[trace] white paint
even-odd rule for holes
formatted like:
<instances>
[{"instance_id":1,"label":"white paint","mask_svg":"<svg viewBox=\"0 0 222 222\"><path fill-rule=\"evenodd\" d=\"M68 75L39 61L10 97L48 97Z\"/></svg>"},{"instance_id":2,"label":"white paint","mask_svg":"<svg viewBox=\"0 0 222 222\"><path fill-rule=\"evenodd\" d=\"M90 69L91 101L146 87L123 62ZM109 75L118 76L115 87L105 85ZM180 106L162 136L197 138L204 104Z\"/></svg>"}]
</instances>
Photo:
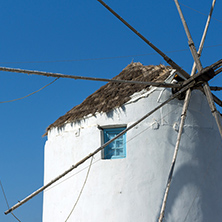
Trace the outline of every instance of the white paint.
<instances>
[{"instance_id":1,"label":"white paint","mask_svg":"<svg viewBox=\"0 0 222 222\"><path fill-rule=\"evenodd\" d=\"M94 158L89 176L81 197L73 213L68 221L83 222L152 222L157 221L166 184L177 136L174 125L180 121L183 101L174 100L155 113L136 127L127 132L127 155L126 159L101 160L101 153L97 154ZM222 215L221 209L222 205L222 150L221 140L214 120L209 109L204 95L199 91L193 91L184 129L166 209L165 218L166 222L176 222L180 221L197 222L221 221ZM49 133L45 148L45 184L57 176L101 145L101 131L98 126L130 125L168 98L171 93L169 89L163 91L160 87L151 93L137 94L140 98L134 99L121 108L115 109L108 114L99 113L95 116L89 116L78 123L68 123L62 128L53 128ZM76 201L85 179L89 163L88 161L44 192L43 215L43 222L57 222L65 221Z\"/></svg>"}]
</instances>

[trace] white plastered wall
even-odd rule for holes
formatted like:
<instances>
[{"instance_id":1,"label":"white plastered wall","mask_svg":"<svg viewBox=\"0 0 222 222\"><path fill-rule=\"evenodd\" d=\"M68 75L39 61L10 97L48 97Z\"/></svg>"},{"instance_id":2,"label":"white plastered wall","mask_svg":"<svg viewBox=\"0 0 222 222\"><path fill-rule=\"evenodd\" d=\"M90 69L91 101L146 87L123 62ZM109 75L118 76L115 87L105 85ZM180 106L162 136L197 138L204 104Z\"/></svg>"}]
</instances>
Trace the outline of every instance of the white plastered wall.
<instances>
[{"instance_id":1,"label":"white plastered wall","mask_svg":"<svg viewBox=\"0 0 222 222\"><path fill-rule=\"evenodd\" d=\"M81 196L68 221L79 222L147 222L157 221L173 154L183 102L176 99L156 112L137 126L127 132L126 139L127 156L123 159L102 160L100 152L94 157L90 172ZM204 96L200 91L193 91L191 99L175 169L174 175L165 214L166 222L183 221L195 221L200 222L219 221L222 217L222 190L222 176L221 172L222 164L222 146L215 122L211 114ZM77 123L67 123L62 129L54 128L49 133L45 148L45 171L44 180L45 184L69 168L101 145L101 131L98 126L112 126L125 125L129 126L169 97L172 91L159 88L151 91L135 95L133 99L122 107L118 108L107 114L103 113L88 117ZM43 222L57 222L65 221L75 204L86 177L90 159L44 192L43 215Z\"/></svg>"}]
</instances>

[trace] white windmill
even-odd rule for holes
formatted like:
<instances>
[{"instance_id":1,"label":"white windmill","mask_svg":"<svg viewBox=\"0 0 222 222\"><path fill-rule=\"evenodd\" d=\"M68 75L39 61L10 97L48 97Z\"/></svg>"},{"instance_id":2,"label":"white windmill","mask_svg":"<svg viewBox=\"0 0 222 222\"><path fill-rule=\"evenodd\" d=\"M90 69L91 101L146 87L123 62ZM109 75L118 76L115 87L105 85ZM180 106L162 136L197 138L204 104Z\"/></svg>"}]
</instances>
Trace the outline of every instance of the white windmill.
<instances>
[{"instance_id":1,"label":"white windmill","mask_svg":"<svg viewBox=\"0 0 222 222\"><path fill-rule=\"evenodd\" d=\"M208 143L204 144L205 140L198 138L188 144L191 148L186 156L186 161L183 160L183 156L180 156L179 167L175 173L178 178L175 183L174 188L178 189L179 185L187 180L193 179L197 189L190 186L185 187L186 191L176 191L173 193L179 192L183 193L177 198L174 196L167 201L170 196L170 187L174 174L174 170L177 166L176 162L179 148L181 144L181 138L184 130L184 126L189 105L191 99L192 90L196 90L197 92L192 101L196 108L199 104L196 102L201 99L201 103L208 102L211 112L215 119L213 124L210 116L208 120L212 126L213 131L208 131L198 129L197 135L206 136L211 132L209 142L214 141L213 146L220 143L218 146L221 148L221 139L222 135L221 118L214 103L222 105L222 101L210 92L213 87L209 87L208 81L221 72L222 59L208 67L203 68L200 62L200 58L204 42L211 17L212 12L215 4L215 0L213 0L211 8L198 52L195 47L188 28L177 0L174 0L178 10L188 38L189 45L194 61L193 69L190 75L168 57L160 50L139 33L129 24L101 0L97 0L113 14L164 58L167 63L174 69L171 81L177 74L180 78L180 81L176 83L166 83L146 82L146 84L158 87L171 87L173 94L165 98L166 100L129 126L116 136L89 154L72 166L62 174L51 180L38 190L5 212L8 214L24 203L53 184L73 170L81 165L90 158L94 156L114 141L136 126L165 105L168 105L170 101L176 98L184 99L180 120L178 125L176 142L172 158L171 166L164 165L164 169L157 169L156 173L162 171L170 173L165 178L167 181L165 191L162 189L165 185L161 185L161 190L155 192L154 196L159 198L163 194L163 198L161 206L159 205L160 209L155 209L159 211L158 221L160 222L164 220L165 211L168 213L167 221L219 221L222 216L220 210L222 203L222 193L219 189L222 184L220 169L215 167L221 166L221 153L213 164L213 169L215 174L210 177L215 179L214 183L218 183L212 185L212 180L208 180L200 182L201 179L208 169L209 163L204 166L199 162L208 158L210 148ZM43 75L59 77L86 79L114 82L128 84L126 83L143 84L140 82L115 79L110 80L102 79L80 77L26 70L22 70L6 68L0 68L0 70ZM213 188L218 188L216 195L212 196L207 195L203 198L197 198L198 187L203 186L203 193L211 188L211 184ZM197 158L196 164L199 171L190 176L188 171L196 169L189 167L181 171L187 173L184 176L178 172L190 161L194 161ZM144 221L152 221L157 215L151 216L151 207L142 219ZM134 217L130 218L131 209L126 213L129 215L120 221L134 221L138 215L134 213ZM117 221L111 217L109 220L105 217L105 213L96 211L96 214L100 214L100 218L109 221ZM202 210L214 208L207 216ZM190 204L186 209L185 204L190 198L192 199ZM150 199L158 205L162 200ZM198 150L192 150L192 144L198 143L198 145L194 145L193 148L198 146ZM199 117L195 114L195 119L189 119L190 123ZM214 138L215 128L216 124L218 128ZM135 213L141 210L135 207ZM202 153L208 150L208 152L199 157ZM166 161L169 164L169 155ZM98 209L101 209L101 205L98 205ZM204 204L208 205L201 209ZM199 72L196 74L196 67ZM185 146L185 140L182 145ZM147 206L143 206L145 210ZM125 201L128 201L126 196ZM197 176L201 173L203 175Z\"/></svg>"}]
</instances>

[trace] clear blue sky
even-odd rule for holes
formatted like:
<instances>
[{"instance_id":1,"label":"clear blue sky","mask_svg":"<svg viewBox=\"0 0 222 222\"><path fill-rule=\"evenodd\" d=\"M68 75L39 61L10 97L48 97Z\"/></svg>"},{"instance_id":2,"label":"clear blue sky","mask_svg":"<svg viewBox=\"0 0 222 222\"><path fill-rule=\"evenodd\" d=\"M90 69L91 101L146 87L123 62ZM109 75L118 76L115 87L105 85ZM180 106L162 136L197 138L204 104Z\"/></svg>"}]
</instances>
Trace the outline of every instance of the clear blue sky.
<instances>
[{"instance_id":1,"label":"clear blue sky","mask_svg":"<svg viewBox=\"0 0 222 222\"><path fill-rule=\"evenodd\" d=\"M120 22L95 0L68 1L56 0L21 1L10 0L1 2L0 13L1 32L0 39L0 66L55 72L77 75L110 78L116 75L133 60L141 62L145 65L165 63L163 59L133 33ZM43 185L44 155L44 144L47 138L42 136L45 132L46 127L74 106L80 103L104 83L76 80L60 79L47 88L25 99L14 102L0 104L1 128L0 132L1 138L0 175L10 207ZM141 33L187 71L190 72L193 61L188 48L186 36L173 1L150 1L106 0L106 2ZM53 80L53 78L13 73L0 72L0 102L21 97L39 89ZM218 0L213 14L214 18L211 23L201 59L203 66L207 66L222 58L222 16L221 12L222 2ZM23 222L40 222L42 217L42 193L13 212ZM185 6L181 6L195 42L198 46L202 34L204 25L207 17ZM189 1L181 0L180 2L207 15L212 1ZM17 221L10 215L5 216L4 211L8 209L0 189L0 221L8 222ZM222 86L222 78L220 76L213 81L212 85ZM222 100L222 94L217 94Z\"/></svg>"}]
</instances>

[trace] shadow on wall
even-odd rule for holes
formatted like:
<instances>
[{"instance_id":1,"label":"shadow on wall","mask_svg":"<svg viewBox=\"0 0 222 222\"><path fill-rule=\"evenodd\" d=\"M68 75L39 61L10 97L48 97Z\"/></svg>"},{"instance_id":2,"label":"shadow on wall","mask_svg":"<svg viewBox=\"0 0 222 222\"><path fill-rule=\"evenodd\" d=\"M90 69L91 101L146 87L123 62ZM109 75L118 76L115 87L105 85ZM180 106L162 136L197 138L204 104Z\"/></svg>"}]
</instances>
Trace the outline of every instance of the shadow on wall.
<instances>
[{"instance_id":1,"label":"shadow on wall","mask_svg":"<svg viewBox=\"0 0 222 222\"><path fill-rule=\"evenodd\" d=\"M199 161L194 163L188 163L183 165L175 172L169 193L165 215L165 220L163 221L169 222L178 221L182 222L199 221L197 222L221 221L222 216L222 212L221 208L222 204L222 173L220 170L222 167L222 154L221 145L214 147L208 146L208 150L211 152L205 152L205 156L203 159L204 152L207 150L202 148L207 146L203 144L203 146L199 146L194 154L194 158L193 159ZM199 158L198 154L201 156Z\"/></svg>"},{"instance_id":2,"label":"shadow on wall","mask_svg":"<svg viewBox=\"0 0 222 222\"><path fill-rule=\"evenodd\" d=\"M114 117L114 113L117 112L118 114L119 111L115 109L112 110L106 113L106 116L109 118L113 119ZM123 105L120 107L117 108L119 109L124 112L125 112L126 109L124 105Z\"/></svg>"}]
</instances>

